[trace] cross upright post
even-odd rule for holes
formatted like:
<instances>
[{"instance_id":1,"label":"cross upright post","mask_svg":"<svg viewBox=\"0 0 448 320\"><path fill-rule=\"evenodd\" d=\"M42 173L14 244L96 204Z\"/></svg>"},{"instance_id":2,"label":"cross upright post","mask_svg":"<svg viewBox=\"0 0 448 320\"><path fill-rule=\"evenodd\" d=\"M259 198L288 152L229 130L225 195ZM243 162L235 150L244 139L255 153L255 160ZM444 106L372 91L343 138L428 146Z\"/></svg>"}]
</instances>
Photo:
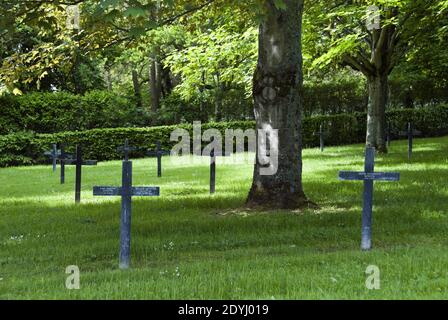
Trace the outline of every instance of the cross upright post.
<instances>
[{"instance_id":1,"label":"cross upright post","mask_svg":"<svg viewBox=\"0 0 448 320\"><path fill-rule=\"evenodd\" d=\"M61 149L60 164L61 169L60 176L60 182L61 184L65 184L65 160L66 162L65 146L63 145L61 145Z\"/></svg>"},{"instance_id":2,"label":"cross upright post","mask_svg":"<svg viewBox=\"0 0 448 320\"><path fill-rule=\"evenodd\" d=\"M410 160L412 159L413 149L413 144L414 136L421 136L422 134L422 132L415 130L411 122L410 121L407 125L407 131L403 131L399 133L401 135L399 136L404 136L408 138L408 160Z\"/></svg>"},{"instance_id":3,"label":"cross upright post","mask_svg":"<svg viewBox=\"0 0 448 320\"><path fill-rule=\"evenodd\" d=\"M57 156L58 154L57 149L57 145L55 144L53 144L53 150L52 148L53 158L53 172L56 172L57 168Z\"/></svg>"},{"instance_id":4,"label":"cross upright post","mask_svg":"<svg viewBox=\"0 0 448 320\"><path fill-rule=\"evenodd\" d=\"M162 150L160 141L157 141L156 146L156 151L148 150L147 155L153 157L157 157L157 173L159 178L162 177L162 157L165 155L169 155L171 154L170 151Z\"/></svg>"},{"instance_id":5,"label":"cross upright post","mask_svg":"<svg viewBox=\"0 0 448 320\"><path fill-rule=\"evenodd\" d=\"M95 186L93 189L93 196L121 196L120 244L119 261L119 269L128 269L130 265L131 235L132 200L133 196L160 196L160 187L133 187L132 182L132 161L124 160L122 164L122 187L103 187Z\"/></svg>"},{"instance_id":6,"label":"cross upright post","mask_svg":"<svg viewBox=\"0 0 448 320\"><path fill-rule=\"evenodd\" d=\"M82 148L79 144L76 147L76 170L75 191L75 200L76 204L81 202L81 187L82 167Z\"/></svg>"},{"instance_id":7,"label":"cross upright post","mask_svg":"<svg viewBox=\"0 0 448 320\"><path fill-rule=\"evenodd\" d=\"M324 150L324 141L323 130L323 126L321 123L320 128L320 133L319 131L320 140L320 149L322 153Z\"/></svg>"},{"instance_id":8,"label":"cross upright post","mask_svg":"<svg viewBox=\"0 0 448 320\"><path fill-rule=\"evenodd\" d=\"M129 152L135 151L139 148L132 146L129 145L129 140L127 139L125 139L124 146L118 147L116 151L124 153L124 160L127 161L129 160Z\"/></svg>"},{"instance_id":9,"label":"cross upright post","mask_svg":"<svg viewBox=\"0 0 448 320\"><path fill-rule=\"evenodd\" d=\"M210 194L214 194L216 191L216 161L215 150L212 150L211 154L210 155Z\"/></svg>"},{"instance_id":10,"label":"cross upright post","mask_svg":"<svg viewBox=\"0 0 448 320\"><path fill-rule=\"evenodd\" d=\"M81 145L76 145L76 155L65 153L65 149L62 157L62 154L60 158L61 164L61 184L63 180L65 184L65 168L64 171L64 176L62 176L62 166L69 165L76 165L75 182L75 203L81 203L82 174L82 166L97 166L97 160L83 160L83 151Z\"/></svg>"},{"instance_id":11,"label":"cross upright post","mask_svg":"<svg viewBox=\"0 0 448 320\"><path fill-rule=\"evenodd\" d=\"M362 220L362 232L361 249L366 251L372 249L372 222L373 200L373 189L375 180L382 181L400 181L400 173L394 173L374 172L375 148L367 148L365 156L365 168L364 172L341 171L339 174L339 179L348 181L353 180L359 180L364 181L363 203Z\"/></svg>"},{"instance_id":12,"label":"cross upright post","mask_svg":"<svg viewBox=\"0 0 448 320\"><path fill-rule=\"evenodd\" d=\"M52 166L53 172L56 172L57 168L57 163L58 157L60 154L60 153L57 148L57 144L52 144L52 148L51 151L47 151L43 154L46 156L52 159Z\"/></svg>"},{"instance_id":13,"label":"cross upright post","mask_svg":"<svg viewBox=\"0 0 448 320\"><path fill-rule=\"evenodd\" d=\"M130 262L131 229L132 201L132 162L127 160L123 161L122 176L122 201L121 208L120 247L120 257L119 255L120 267L121 269L125 269L129 268Z\"/></svg>"},{"instance_id":14,"label":"cross upright post","mask_svg":"<svg viewBox=\"0 0 448 320\"><path fill-rule=\"evenodd\" d=\"M314 133L315 136L319 136L320 146L320 151L323 152L324 152L325 146L325 138L328 134L328 132L324 131L324 127L323 124L320 124L319 131Z\"/></svg>"},{"instance_id":15,"label":"cross upright post","mask_svg":"<svg viewBox=\"0 0 448 320\"><path fill-rule=\"evenodd\" d=\"M364 182L364 195L363 193L364 202L362 216L362 229L361 246L363 250L370 250L372 245L371 242L371 238L372 228L371 230L372 222L373 196L374 180L369 180L365 179ZM375 149L371 148L366 149L365 166L365 173L368 174L374 173L374 166Z\"/></svg>"},{"instance_id":16,"label":"cross upright post","mask_svg":"<svg viewBox=\"0 0 448 320\"><path fill-rule=\"evenodd\" d=\"M203 156L209 156L210 157L210 194L212 194L216 193L216 161L218 156L223 156L221 157L229 156L229 154L224 154L221 150L217 151L214 149L212 149L209 155L207 154L203 154Z\"/></svg>"}]
</instances>

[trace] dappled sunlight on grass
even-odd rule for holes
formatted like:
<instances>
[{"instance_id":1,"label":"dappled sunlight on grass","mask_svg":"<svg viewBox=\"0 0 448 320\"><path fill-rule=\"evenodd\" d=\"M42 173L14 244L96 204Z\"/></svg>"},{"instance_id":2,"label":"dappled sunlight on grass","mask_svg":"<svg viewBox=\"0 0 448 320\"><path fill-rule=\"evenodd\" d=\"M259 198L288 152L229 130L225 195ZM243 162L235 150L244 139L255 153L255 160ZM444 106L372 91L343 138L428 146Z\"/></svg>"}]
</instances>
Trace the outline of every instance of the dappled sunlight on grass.
<instances>
[{"instance_id":1,"label":"dappled sunlight on grass","mask_svg":"<svg viewBox=\"0 0 448 320\"><path fill-rule=\"evenodd\" d=\"M83 169L82 205L74 205L74 167L67 167L66 185L59 185L59 172L53 173L50 166L0 169L0 279L0 298L136 298L220 299L305 298L440 298L448 295L448 183L448 138L416 139L416 153L412 163L407 162L406 141L393 142L390 154L377 156L376 171L396 171L401 173L401 181L394 183L375 182L374 207L374 251L367 253L359 251L361 222L362 182L342 182L338 180L338 170L363 170L363 145L327 148L323 154L317 149L304 150L304 186L307 196L321 206L316 210L287 211L254 211L243 207L252 180L253 164L230 164L219 158L217 166L217 194L209 195L209 161L176 165L164 157L162 178L156 178L156 159L134 159L133 185L138 186L161 186L161 198L133 198L132 245L132 270L124 273L117 270L120 205L120 197L92 197L93 185L121 185L121 161L114 161ZM378 265L382 271L383 281L382 290L374 293L365 289L365 268L372 264ZM75 292L65 290L65 266L77 264L82 272L82 290Z\"/></svg>"}]
</instances>

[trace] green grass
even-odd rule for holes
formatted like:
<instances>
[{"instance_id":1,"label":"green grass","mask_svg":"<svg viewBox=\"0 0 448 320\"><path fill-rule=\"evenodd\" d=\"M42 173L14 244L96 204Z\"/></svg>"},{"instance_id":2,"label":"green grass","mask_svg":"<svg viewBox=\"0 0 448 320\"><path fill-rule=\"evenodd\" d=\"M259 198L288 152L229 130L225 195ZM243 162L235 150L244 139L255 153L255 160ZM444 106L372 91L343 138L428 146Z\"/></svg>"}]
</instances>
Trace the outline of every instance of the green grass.
<instances>
[{"instance_id":1,"label":"green grass","mask_svg":"<svg viewBox=\"0 0 448 320\"><path fill-rule=\"evenodd\" d=\"M319 211L291 212L248 212L241 208L249 188L253 169L251 165L218 164L217 195L208 195L208 164L175 165L165 158L164 178L155 178L155 159L134 160L134 185L161 185L161 198L135 198L133 202L132 270L124 271L118 269L118 254L120 198L94 198L91 190L93 185L120 185L121 162L100 163L98 167L85 167L83 173L83 203L77 206L73 204L74 167L68 167L66 186L58 185L58 174L52 173L50 166L0 169L0 299L122 299L359 299L375 299L448 298L448 138L416 140L413 164L407 162L405 141L393 142L390 155L377 157L376 171L401 171L401 183L375 183L374 232L374 251L360 252L360 222L362 182L338 182L338 170L363 170L363 145L329 148L322 154L316 149L304 150L304 185L307 195L321 206ZM66 290L65 285L65 268L70 265L78 265L81 271L81 290ZM381 273L381 289L372 291L365 288L366 268L370 265L379 266Z\"/></svg>"}]
</instances>

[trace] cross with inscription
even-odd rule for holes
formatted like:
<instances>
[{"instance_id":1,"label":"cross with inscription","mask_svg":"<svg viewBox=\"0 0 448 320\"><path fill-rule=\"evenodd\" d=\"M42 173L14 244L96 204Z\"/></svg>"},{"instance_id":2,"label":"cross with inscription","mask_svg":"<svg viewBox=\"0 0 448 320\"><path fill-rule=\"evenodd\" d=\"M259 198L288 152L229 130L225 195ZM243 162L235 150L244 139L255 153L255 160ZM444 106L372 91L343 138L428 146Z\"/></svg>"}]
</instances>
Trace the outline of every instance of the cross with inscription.
<instances>
[{"instance_id":1,"label":"cross with inscription","mask_svg":"<svg viewBox=\"0 0 448 320\"><path fill-rule=\"evenodd\" d=\"M59 155L60 157L60 152L61 151L57 150L57 144L53 144L52 146L52 150L51 151L47 151L43 154L46 156L52 159L52 162L53 172L56 172L57 168L57 162Z\"/></svg>"},{"instance_id":2,"label":"cross with inscription","mask_svg":"<svg viewBox=\"0 0 448 320\"><path fill-rule=\"evenodd\" d=\"M398 134L401 136L409 137L408 138L408 159L411 160L412 158L413 148L413 144L414 136L421 136L422 134L423 133L419 131L414 129L412 123L408 123L407 126L407 131L403 131Z\"/></svg>"},{"instance_id":3,"label":"cross with inscription","mask_svg":"<svg viewBox=\"0 0 448 320\"><path fill-rule=\"evenodd\" d=\"M119 265L120 269L128 269L130 265L131 232L131 224L132 208L131 204L133 196L144 197L160 196L160 187L132 187L132 161L125 159L122 164L122 187L100 186L95 186L93 189L93 196L121 196L121 215L120 238L120 242ZM126 148L124 148L125 152L125 156L127 159Z\"/></svg>"},{"instance_id":4,"label":"cross with inscription","mask_svg":"<svg viewBox=\"0 0 448 320\"><path fill-rule=\"evenodd\" d=\"M159 179L161 176L162 178L162 157L165 155L169 155L171 154L170 151L162 150L160 141L157 141L156 146L156 151L148 150L147 155L153 157L157 157L157 171Z\"/></svg>"},{"instance_id":5,"label":"cross with inscription","mask_svg":"<svg viewBox=\"0 0 448 320\"><path fill-rule=\"evenodd\" d=\"M325 147L325 139L329 134L328 132L324 131L323 126L323 124L321 124L319 130L319 132L316 132L313 134L319 136L320 142L320 151L323 152Z\"/></svg>"},{"instance_id":6,"label":"cross with inscription","mask_svg":"<svg viewBox=\"0 0 448 320\"><path fill-rule=\"evenodd\" d=\"M365 171L361 172L341 171L339 174L339 180L359 180L364 181L364 191L363 200L364 200L362 216L362 239L361 246L362 250L370 250L372 246L371 236L372 232L372 220L373 198L373 189L374 181L400 181L400 173L394 173L374 172L375 150L374 148L367 148L365 158Z\"/></svg>"}]
</instances>

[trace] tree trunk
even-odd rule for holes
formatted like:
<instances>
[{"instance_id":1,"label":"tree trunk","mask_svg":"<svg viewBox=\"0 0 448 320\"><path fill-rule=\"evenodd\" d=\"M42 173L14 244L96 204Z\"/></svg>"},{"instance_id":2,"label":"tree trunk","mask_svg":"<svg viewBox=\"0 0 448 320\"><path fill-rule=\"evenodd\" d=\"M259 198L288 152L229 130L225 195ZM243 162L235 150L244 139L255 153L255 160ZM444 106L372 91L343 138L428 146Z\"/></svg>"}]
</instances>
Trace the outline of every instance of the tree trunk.
<instances>
[{"instance_id":1,"label":"tree trunk","mask_svg":"<svg viewBox=\"0 0 448 320\"><path fill-rule=\"evenodd\" d=\"M156 113L159 109L160 105L161 91L161 68L156 54L154 54L151 59L150 68L150 80L151 102L151 108L152 112Z\"/></svg>"},{"instance_id":2,"label":"tree trunk","mask_svg":"<svg viewBox=\"0 0 448 320\"><path fill-rule=\"evenodd\" d=\"M301 126L301 114L303 107L303 85L301 39L303 0L285 0L286 10L275 8L275 0L265 0L266 14L259 28L259 50L258 63L253 82L254 111L258 130L263 129L270 131L278 129L278 139L270 135L266 137L266 149L270 149L271 155L278 151L278 168L274 175L263 175L261 169L266 168L260 161L259 155L264 146L258 141L257 155L252 186L247 201L247 206L286 209L291 209L307 207L312 203L305 196L302 186L302 149Z\"/></svg>"},{"instance_id":3,"label":"tree trunk","mask_svg":"<svg viewBox=\"0 0 448 320\"><path fill-rule=\"evenodd\" d=\"M220 75L221 74L217 73L216 78L216 82L215 101L215 122L220 122L222 119L222 97L224 89L222 84L220 80Z\"/></svg>"},{"instance_id":4,"label":"tree trunk","mask_svg":"<svg viewBox=\"0 0 448 320\"><path fill-rule=\"evenodd\" d=\"M137 106L138 108L142 108L143 104L142 102L142 98L140 88L140 84L138 78L138 74L136 70L132 70L132 77L134 90L134 94L136 99Z\"/></svg>"},{"instance_id":5,"label":"tree trunk","mask_svg":"<svg viewBox=\"0 0 448 320\"><path fill-rule=\"evenodd\" d=\"M108 91L112 91L113 89L112 79L110 67L105 67L105 78L107 89Z\"/></svg>"},{"instance_id":6,"label":"tree trunk","mask_svg":"<svg viewBox=\"0 0 448 320\"><path fill-rule=\"evenodd\" d=\"M379 153L387 153L386 134L386 116L385 112L388 99L388 74L378 75L368 77L368 89L369 93L367 126L366 145L369 147L374 147Z\"/></svg>"}]
</instances>

